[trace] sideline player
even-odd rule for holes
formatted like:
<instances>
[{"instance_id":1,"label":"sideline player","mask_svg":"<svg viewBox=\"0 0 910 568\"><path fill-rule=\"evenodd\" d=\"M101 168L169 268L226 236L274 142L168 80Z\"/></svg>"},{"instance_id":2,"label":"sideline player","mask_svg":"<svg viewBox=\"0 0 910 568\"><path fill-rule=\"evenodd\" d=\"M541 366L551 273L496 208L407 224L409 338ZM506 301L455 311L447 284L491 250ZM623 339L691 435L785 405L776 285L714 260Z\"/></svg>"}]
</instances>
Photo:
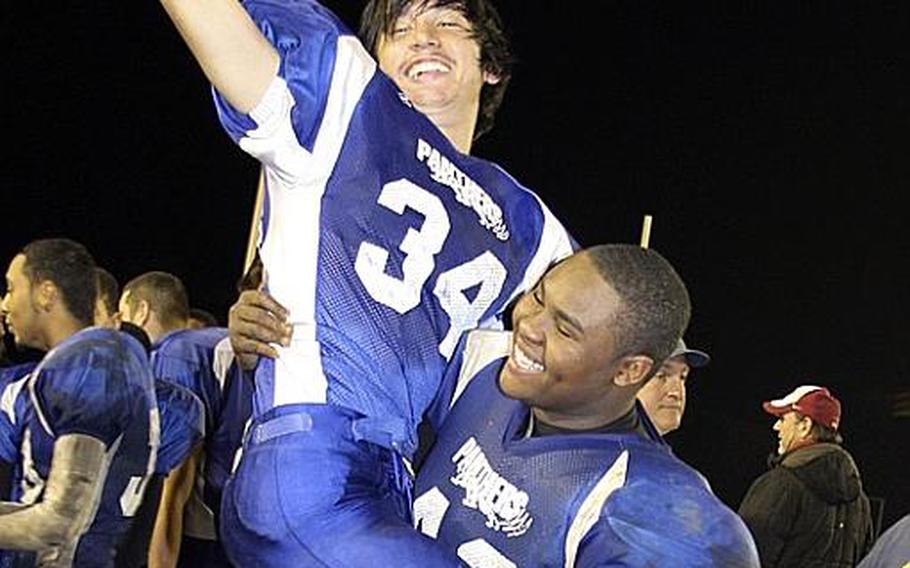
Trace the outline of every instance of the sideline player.
<instances>
[{"instance_id":1,"label":"sideline player","mask_svg":"<svg viewBox=\"0 0 910 568\"><path fill-rule=\"evenodd\" d=\"M554 260L570 252L570 239L538 199L497 167L465 155L473 139L483 86L501 78L483 60L482 42L498 21L487 2L400 2L373 4L380 25L376 48L385 76L360 43L322 6L310 0L286 4L266 1L245 3L252 18L235 1L162 1L216 89L222 123L239 145L264 163L268 193L261 252L270 293L289 309L294 335L277 360L262 360L256 371L255 419L236 476L226 490L223 527L232 559L239 565L285 565L289 563L430 565L457 563L411 529L407 460L416 448L416 427L437 389L445 366L464 330L494 323L507 304Z\"/></svg>"},{"instance_id":2,"label":"sideline player","mask_svg":"<svg viewBox=\"0 0 910 568\"><path fill-rule=\"evenodd\" d=\"M7 290L2 307L17 343L50 350L31 374L26 386L30 394L26 411L20 460L21 484L17 491L18 502L0 502L0 549L37 552L37 563L43 566L112 566L116 547L141 502L147 480L153 472L158 445L158 415L151 376L144 351L137 341L111 329L91 328L96 297L95 262L82 245L66 239L47 239L31 242L11 262L6 274Z\"/></svg>"},{"instance_id":3,"label":"sideline player","mask_svg":"<svg viewBox=\"0 0 910 568\"><path fill-rule=\"evenodd\" d=\"M557 265L517 303L513 313L514 333L485 330L470 333L447 375L446 389L431 415L444 417L437 440L417 477L416 519L420 529L456 553L470 566L697 566L758 567L757 552L745 524L715 497L700 474L674 457L636 401L636 394L672 350L688 322L690 307L686 288L672 268L657 252L630 245L604 245L581 251Z\"/></svg>"},{"instance_id":4,"label":"sideline player","mask_svg":"<svg viewBox=\"0 0 910 568\"><path fill-rule=\"evenodd\" d=\"M187 388L200 399L204 408L204 443L166 479L151 546L149 561L150 568L175 566L179 560L195 566L205 564L198 556L197 549L217 560L210 561L221 565L225 564L218 540L215 522L216 514L211 505L219 501L211 495L218 489L210 486L205 475L207 471L233 458L233 447L224 452L220 450L231 424L224 424L228 419L233 421L234 430L241 431L248 414L244 416L228 416L232 392L240 385L229 383L228 371L233 358L225 328L189 329L190 314L189 299L185 287L179 278L166 272L152 271L135 277L125 285L120 299L119 308L123 321L140 326L150 337L152 370L154 379Z\"/></svg>"}]
</instances>

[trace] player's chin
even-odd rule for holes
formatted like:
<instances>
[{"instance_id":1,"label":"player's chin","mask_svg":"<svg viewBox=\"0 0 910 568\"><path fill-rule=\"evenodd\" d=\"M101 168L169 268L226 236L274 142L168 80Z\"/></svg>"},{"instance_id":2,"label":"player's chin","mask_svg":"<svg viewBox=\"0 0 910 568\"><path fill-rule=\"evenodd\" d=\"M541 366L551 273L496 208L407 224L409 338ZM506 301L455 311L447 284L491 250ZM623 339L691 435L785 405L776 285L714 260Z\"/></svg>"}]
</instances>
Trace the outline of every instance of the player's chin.
<instances>
[{"instance_id":1,"label":"player's chin","mask_svg":"<svg viewBox=\"0 0 910 568\"><path fill-rule=\"evenodd\" d=\"M507 397L518 400L527 401L532 400L542 385L545 381L544 373L532 373L518 369L510 360L503 368L499 376L499 383L500 389Z\"/></svg>"}]
</instances>

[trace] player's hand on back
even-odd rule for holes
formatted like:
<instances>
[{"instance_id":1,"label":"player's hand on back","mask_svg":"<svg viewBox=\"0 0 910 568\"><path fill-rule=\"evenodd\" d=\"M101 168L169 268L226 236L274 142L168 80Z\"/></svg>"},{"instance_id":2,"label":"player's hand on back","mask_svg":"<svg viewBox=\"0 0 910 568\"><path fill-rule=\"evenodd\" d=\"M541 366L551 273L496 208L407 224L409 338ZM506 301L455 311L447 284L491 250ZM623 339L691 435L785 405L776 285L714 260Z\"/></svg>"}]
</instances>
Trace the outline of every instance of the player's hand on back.
<instances>
[{"instance_id":1,"label":"player's hand on back","mask_svg":"<svg viewBox=\"0 0 910 568\"><path fill-rule=\"evenodd\" d=\"M241 367L246 370L252 369L260 356L275 358L278 354L272 344L289 345L291 336L291 327L286 321L288 314L287 310L264 291L256 290L248 290L241 293L237 301L229 310L228 326L230 341L235 354Z\"/></svg>"}]
</instances>

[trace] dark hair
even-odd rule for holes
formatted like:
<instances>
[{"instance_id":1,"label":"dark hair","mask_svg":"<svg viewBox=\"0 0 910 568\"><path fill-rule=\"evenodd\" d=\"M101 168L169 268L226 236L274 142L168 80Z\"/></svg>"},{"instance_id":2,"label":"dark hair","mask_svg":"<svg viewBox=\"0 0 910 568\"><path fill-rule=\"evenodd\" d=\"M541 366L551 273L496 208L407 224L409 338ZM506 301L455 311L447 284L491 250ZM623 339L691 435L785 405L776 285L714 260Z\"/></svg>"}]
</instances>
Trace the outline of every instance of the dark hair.
<instances>
[{"instance_id":1,"label":"dark hair","mask_svg":"<svg viewBox=\"0 0 910 568\"><path fill-rule=\"evenodd\" d=\"M481 90L479 111L474 136L475 140L493 128L496 113L502 102L511 77L513 61L509 40L504 30L501 19L494 5L488 0L370 0L362 12L359 33L362 42L375 56L380 37L391 32L396 21L412 5L417 9L425 9L435 7L447 7L460 11L473 26L473 36L480 47L481 58L480 63L482 71L498 76L499 80L496 84L484 84Z\"/></svg>"},{"instance_id":2,"label":"dark hair","mask_svg":"<svg viewBox=\"0 0 910 568\"><path fill-rule=\"evenodd\" d=\"M218 327L218 320L213 314L202 308L191 308L189 312L189 318L199 321L202 325L202 327Z\"/></svg>"},{"instance_id":3,"label":"dark hair","mask_svg":"<svg viewBox=\"0 0 910 568\"><path fill-rule=\"evenodd\" d=\"M96 285L95 261L84 246L72 240L63 238L34 240L23 248L22 253L26 259L22 269L33 286L45 281L51 281L58 290L64 305L72 316L83 325L91 325L94 317L94 307L97 290Z\"/></svg>"},{"instance_id":4,"label":"dark hair","mask_svg":"<svg viewBox=\"0 0 910 568\"><path fill-rule=\"evenodd\" d=\"M166 327L173 327L184 326L190 312L188 295L185 287L179 278L169 273L160 271L153 271L141 275L131 280L124 286L123 293L129 292L126 302L133 310L142 299L148 302L150 310L155 312L162 325Z\"/></svg>"},{"instance_id":5,"label":"dark hair","mask_svg":"<svg viewBox=\"0 0 910 568\"><path fill-rule=\"evenodd\" d=\"M117 310L117 306L120 294L119 289L119 285L116 279L110 272L105 269L100 267L96 267L97 295L105 305L109 313L114 314Z\"/></svg>"},{"instance_id":6,"label":"dark hair","mask_svg":"<svg viewBox=\"0 0 910 568\"><path fill-rule=\"evenodd\" d=\"M621 304L616 316L614 336L618 355L645 354L655 361L651 375L659 369L661 364L672 352L688 324L691 312L690 299L684 283L668 261L652 249L646 249L636 245L615 244L595 246L584 251L595 264L600 274L619 296Z\"/></svg>"}]
</instances>

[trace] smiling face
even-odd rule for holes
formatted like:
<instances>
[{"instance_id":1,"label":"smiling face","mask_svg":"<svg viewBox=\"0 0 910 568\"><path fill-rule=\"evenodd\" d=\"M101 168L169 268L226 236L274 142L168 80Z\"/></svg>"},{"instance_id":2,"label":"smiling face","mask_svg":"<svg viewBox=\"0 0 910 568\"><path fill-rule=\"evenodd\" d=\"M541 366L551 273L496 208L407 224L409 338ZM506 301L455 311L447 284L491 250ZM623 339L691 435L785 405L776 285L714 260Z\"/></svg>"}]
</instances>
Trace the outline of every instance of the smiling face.
<instances>
[{"instance_id":1,"label":"smiling face","mask_svg":"<svg viewBox=\"0 0 910 568\"><path fill-rule=\"evenodd\" d=\"M615 352L611 328L620 305L620 297L598 272L589 258L583 253L572 256L555 267L543 277L536 287L522 296L513 312L514 333L511 353L499 376L500 387L507 396L523 401L550 416L568 420L596 418L603 415L608 395L615 387L613 379L622 362Z\"/></svg>"},{"instance_id":2,"label":"smiling face","mask_svg":"<svg viewBox=\"0 0 910 568\"><path fill-rule=\"evenodd\" d=\"M652 421L662 435L678 429L685 411L686 401L686 382L690 369L683 356L677 356L668 360L655 375L638 393L638 397Z\"/></svg>"},{"instance_id":3,"label":"smiling face","mask_svg":"<svg viewBox=\"0 0 910 568\"><path fill-rule=\"evenodd\" d=\"M437 7L430 3L414 2L399 17L388 34L381 34L375 50L380 67L421 111L433 117L444 112L460 121L476 121L482 86L486 83L494 84L498 79L495 75L482 71L480 47L473 33L473 27L462 12L454 7Z\"/></svg>"}]
</instances>

